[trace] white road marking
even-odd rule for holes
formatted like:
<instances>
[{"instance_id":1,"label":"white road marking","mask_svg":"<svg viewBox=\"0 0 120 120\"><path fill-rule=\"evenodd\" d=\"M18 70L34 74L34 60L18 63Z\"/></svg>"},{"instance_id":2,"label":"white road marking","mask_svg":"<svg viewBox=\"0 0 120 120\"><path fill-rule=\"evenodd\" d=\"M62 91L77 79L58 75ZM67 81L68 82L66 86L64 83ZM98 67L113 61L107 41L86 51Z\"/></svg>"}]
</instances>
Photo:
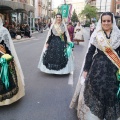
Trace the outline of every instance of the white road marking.
<instances>
[{"instance_id":1,"label":"white road marking","mask_svg":"<svg viewBox=\"0 0 120 120\"><path fill-rule=\"evenodd\" d=\"M71 72L69 76L68 84L73 86L73 72Z\"/></svg>"},{"instance_id":2,"label":"white road marking","mask_svg":"<svg viewBox=\"0 0 120 120\"><path fill-rule=\"evenodd\" d=\"M41 39L36 39L38 38L35 39L25 40L17 42L12 42L15 44L23 43L26 42L35 41L39 41Z\"/></svg>"}]
</instances>

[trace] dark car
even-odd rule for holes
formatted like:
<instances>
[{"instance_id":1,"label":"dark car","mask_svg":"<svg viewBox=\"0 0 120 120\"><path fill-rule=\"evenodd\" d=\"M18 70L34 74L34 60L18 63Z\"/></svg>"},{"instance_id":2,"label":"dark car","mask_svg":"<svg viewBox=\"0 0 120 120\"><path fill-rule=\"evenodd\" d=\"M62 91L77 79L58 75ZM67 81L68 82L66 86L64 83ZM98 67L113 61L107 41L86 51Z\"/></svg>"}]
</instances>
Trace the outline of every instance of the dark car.
<instances>
[{"instance_id":1,"label":"dark car","mask_svg":"<svg viewBox=\"0 0 120 120\"><path fill-rule=\"evenodd\" d=\"M120 16L115 16L116 22L117 25L120 30Z\"/></svg>"}]
</instances>

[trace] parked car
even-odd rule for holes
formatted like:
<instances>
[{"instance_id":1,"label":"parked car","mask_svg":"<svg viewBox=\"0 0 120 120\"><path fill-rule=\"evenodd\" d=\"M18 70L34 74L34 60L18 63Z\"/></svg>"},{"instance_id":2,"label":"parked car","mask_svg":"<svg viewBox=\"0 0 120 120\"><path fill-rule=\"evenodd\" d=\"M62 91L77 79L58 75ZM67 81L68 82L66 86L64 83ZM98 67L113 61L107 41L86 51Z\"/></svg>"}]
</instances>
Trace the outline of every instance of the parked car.
<instances>
[{"instance_id":1,"label":"parked car","mask_svg":"<svg viewBox=\"0 0 120 120\"><path fill-rule=\"evenodd\" d=\"M117 25L120 30L120 16L115 16L116 22Z\"/></svg>"},{"instance_id":2,"label":"parked car","mask_svg":"<svg viewBox=\"0 0 120 120\"><path fill-rule=\"evenodd\" d=\"M87 21L82 27L90 27L90 22Z\"/></svg>"}]
</instances>

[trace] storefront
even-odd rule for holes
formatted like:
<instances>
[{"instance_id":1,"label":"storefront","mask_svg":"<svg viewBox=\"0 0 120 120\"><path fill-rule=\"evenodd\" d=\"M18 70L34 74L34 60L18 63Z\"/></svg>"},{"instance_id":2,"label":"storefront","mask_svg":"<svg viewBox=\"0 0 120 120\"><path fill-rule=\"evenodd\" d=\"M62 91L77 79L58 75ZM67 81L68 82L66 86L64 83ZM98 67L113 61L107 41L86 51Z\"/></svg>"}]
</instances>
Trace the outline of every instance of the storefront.
<instances>
[{"instance_id":1,"label":"storefront","mask_svg":"<svg viewBox=\"0 0 120 120\"><path fill-rule=\"evenodd\" d=\"M34 19L33 21L34 15L34 6L29 5L21 2L7 1L0 1L0 12L3 16L3 21L5 22L7 20L9 24L13 24L11 23L14 22L17 24L30 24L28 25L32 24L33 27L33 25ZM29 22L30 21L32 22Z\"/></svg>"}]
</instances>

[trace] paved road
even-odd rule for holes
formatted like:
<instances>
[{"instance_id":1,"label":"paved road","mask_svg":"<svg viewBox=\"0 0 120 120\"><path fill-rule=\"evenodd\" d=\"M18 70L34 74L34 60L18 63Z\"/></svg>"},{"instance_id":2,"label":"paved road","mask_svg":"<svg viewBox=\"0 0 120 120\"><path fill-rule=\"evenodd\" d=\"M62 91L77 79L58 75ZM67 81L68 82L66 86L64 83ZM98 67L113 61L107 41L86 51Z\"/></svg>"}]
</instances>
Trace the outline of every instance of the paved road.
<instances>
[{"instance_id":1,"label":"paved road","mask_svg":"<svg viewBox=\"0 0 120 120\"><path fill-rule=\"evenodd\" d=\"M69 105L75 89L79 75L80 70L85 53L87 47L88 41L88 34L89 30L85 28L84 32L85 42L78 45L75 44L74 52L75 60L75 70L73 74L69 75L51 75L40 72L40 71L37 67L39 60L43 47L47 33L47 31L46 30L43 34L41 33L37 34L39 33L34 34L32 38L25 41L17 42L14 43L23 71L25 78L25 85L26 93L25 97L13 104L12 105L0 107L0 120L77 120L76 114L76 110L73 110L69 109Z\"/></svg>"}]
</instances>

